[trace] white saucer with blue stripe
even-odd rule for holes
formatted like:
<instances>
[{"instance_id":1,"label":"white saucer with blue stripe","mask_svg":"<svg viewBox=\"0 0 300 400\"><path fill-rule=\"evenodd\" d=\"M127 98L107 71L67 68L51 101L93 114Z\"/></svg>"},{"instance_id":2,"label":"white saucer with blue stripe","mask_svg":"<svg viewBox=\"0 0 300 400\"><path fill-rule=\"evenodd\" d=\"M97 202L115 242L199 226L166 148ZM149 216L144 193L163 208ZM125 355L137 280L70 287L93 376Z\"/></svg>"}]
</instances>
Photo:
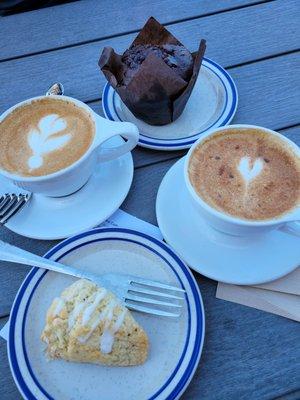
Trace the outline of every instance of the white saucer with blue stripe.
<instances>
[{"instance_id":1,"label":"white saucer with blue stripe","mask_svg":"<svg viewBox=\"0 0 300 400\"><path fill-rule=\"evenodd\" d=\"M99 273L113 272L134 274L146 278L163 281L184 288L186 293L181 316L177 319L162 318L135 312L134 316L148 334L150 345L149 357L144 365L133 367L112 367L89 364L68 362L61 360L47 361L43 351L44 345L39 338L45 323L46 312L53 298L59 295L64 288L73 282L75 278L37 268L33 268L24 281L15 299L10 317L10 326L8 346L9 361L14 379L24 399L88 400L111 399L115 400L144 399L152 400L179 399L195 373L202 351L204 336L204 309L198 286L190 271L182 261L165 243L137 231L118 228L97 228L92 230L79 234L60 243L48 252L44 257Z\"/></svg>"},{"instance_id":2,"label":"white saucer with blue stripe","mask_svg":"<svg viewBox=\"0 0 300 400\"><path fill-rule=\"evenodd\" d=\"M31 198L29 203L25 207L6 223L5 227L18 234L35 239L48 240L62 239L94 227L102 223L118 209L124 200L128 193L133 179L133 162L131 153L129 152L123 156L105 163L97 164L94 172L85 185L78 191L68 196L60 197L49 197L34 193ZM6 193L19 193L20 189L15 186L0 175L0 195ZM123 143L122 137L114 137L105 143L105 147L115 147Z\"/></svg>"},{"instance_id":3,"label":"white saucer with blue stripe","mask_svg":"<svg viewBox=\"0 0 300 400\"><path fill-rule=\"evenodd\" d=\"M186 262L190 267L202 275L219 282L237 285L257 285L276 280L295 270L299 265L300 255L299 236L291 235L279 229L275 229L267 233L258 235L240 236L227 235L212 228L196 209L191 201L184 180L183 172L185 157L183 157L170 168L164 177L158 191L156 203L156 215L159 227L164 238Z\"/></svg>"},{"instance_id":4,"label":"white saucer with blue stripe","mask_svg":"<svg viewBox=\"0 0 300 400\"><path fill-rule=\"evenodd\" d=\"M138 126L140 133L139 145L143 147L159 150L177 150L189 148L199 137L203 133L222 126L228 125L234 116L237 108L238 100L238 96L237 89L233 80L229 74L219 65L208 58L204 58L202 64L200 72L191 95L182 114L177 120L170 124L162 126L151 126L136 118L129 110L121 100L119 96L113 88L107 83L104 88L102 95L102 106L105 117L111 120L118 121L129 121Z\"/></svg>"}]
</instances>

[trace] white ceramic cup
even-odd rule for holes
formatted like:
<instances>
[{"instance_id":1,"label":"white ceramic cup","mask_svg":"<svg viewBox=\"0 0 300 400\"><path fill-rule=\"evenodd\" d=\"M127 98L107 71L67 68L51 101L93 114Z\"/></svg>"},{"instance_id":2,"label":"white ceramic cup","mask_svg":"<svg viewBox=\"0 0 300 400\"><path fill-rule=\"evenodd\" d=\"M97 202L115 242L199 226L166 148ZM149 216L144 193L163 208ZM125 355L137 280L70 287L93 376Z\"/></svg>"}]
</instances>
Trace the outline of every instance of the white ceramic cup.
<instances>
[{"instance_id":1,"label":"white ceramic cup","mask_svg":"<svg viewBox=\"0 0 300 400\"><path fill-rule=\"evenodd\" d=\"M189 179L188 168L189 162L194 150L202 141L220 131L233 130L237 130L244 128L259 129L271 135L275 135L290 146L300 158L300 149L296 144L277 132L262 127L251 125L228 125L202 135L192 146L186 156L184 167L184 176L186 187L187 187L190 199L198 213L214 228L224 233L239 236L245 236L251 234L255 234L264 233L273 229L281 229L289 233L299 236L300 234L300 208L299 206L293 209L289 212L276 218L272 219L254 221L237 218L222 212L214 208L205 202L196 192Z\"/></svg>"},{"instance_id":2,"label":"white ceramic cup","mask_svg":"<svg viewBox=\"0 0 300 400\"><path fill-rule=\"evenodd\" d=\"M92 116L95 126L95 132L93 141L88 149L76 162L65 168L51 174L37 177L25 177L0 169L0 174L9 180L15 185L25 190L32 192L55 197L65 196L75 192L81 188L87 181L93 172L98 162L105 162L119 157L130 151L136 146L139 136L138 128L134 124L127 122L116 122L103 118L98 115L89 107L85 103L73 98L61 95L51 95L51 98L57 98L61 101L66 101L71 102L83 109ZM101 145L109 139L118 135L123 136L127 141L117 147L106 149L101 148ZM36 100L46 98L46 96L38 96L19 103L9 109L1 115L0 122L15 109Z\"/></svg>"}]
</instances>

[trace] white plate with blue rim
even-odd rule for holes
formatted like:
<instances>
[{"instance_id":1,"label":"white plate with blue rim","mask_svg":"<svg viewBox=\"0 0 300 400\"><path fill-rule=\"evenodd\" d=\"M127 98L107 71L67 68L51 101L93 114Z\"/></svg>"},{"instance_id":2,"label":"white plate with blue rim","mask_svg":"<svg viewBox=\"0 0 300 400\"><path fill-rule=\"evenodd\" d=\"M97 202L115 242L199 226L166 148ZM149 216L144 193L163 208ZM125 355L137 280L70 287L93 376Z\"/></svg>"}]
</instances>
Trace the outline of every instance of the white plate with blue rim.
<instances>
[{"instance_id":1,"label":"white plate with blue rim","mask_svg":"<svg viewBox=\"0 0 300 400\"><path fill-rule=\"evenodd\" d=\"M204 58L199 75L194 87L191 95L181 116L175 121L170 124L162 126L152 126L136 118L129 110L122 101L114 89L107 83L103 89L102 98L102 106L105 117L114 121L129 121L135 124L139 128L140 134L140 138L138 144L143 147L159 150L169 151L189 148L199 137L203 133L229 124L235 115L238 103L238 95L236 86L231 76L219 65L208 58Z\"/></svg>"},{"instance_id":2,"label":"white plate with blue rim","mask_svg":"<svg viewBox=\"0 0 300 400\"><path fill-rule=\"evenodd\" d=\"M176 319L158 317L134 312L134 316L148 334L150 345L149 356L144 365L132 367L111 367L81 363L73 363L60 360L46 361L44 350L40 337L45 321L46 311L54 297L58 296L64 288L73 282L75 278L37 268L33 268L27 276L18 292L11 311L8 347L9 362L13 376L18 388L25 399L88 400L110 399L119 400L140 399L178 399L182 394L193 377L199 361L203 345L205 324L203 304L198 286L190 271L182 261L165 243L137 231L118 228L97 228L67 239L48 251L44 257L103 274L107 272L135 274L141 277L158 280L184 288L186 292L181 316Z\"/></svg>"}]
</instances>

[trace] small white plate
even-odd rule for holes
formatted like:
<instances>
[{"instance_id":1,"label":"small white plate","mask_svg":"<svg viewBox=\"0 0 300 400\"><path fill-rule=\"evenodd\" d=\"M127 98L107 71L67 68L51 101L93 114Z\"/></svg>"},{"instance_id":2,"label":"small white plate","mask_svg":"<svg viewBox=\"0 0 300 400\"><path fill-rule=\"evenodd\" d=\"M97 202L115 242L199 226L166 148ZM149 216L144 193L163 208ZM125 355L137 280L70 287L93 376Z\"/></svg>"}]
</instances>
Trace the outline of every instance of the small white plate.
<instances>
[{"instance_id":1,"label":"small white plate","mask_svg":"<svg viewBox=\"0 0 300 400\"><path fill-rule=\"evenodd\" d=\"M73 235L100 224L104 221L117 210L124 200L128 193L133 179L133 162L131 154L129 153L110 162L98 164L94 173L84 187L72 195L58 198L50 197L34 194L26 206L8 221L5 226L12 231L21 235L32 238L46 240L61 239ZM11 184L4 178L0 176L0 188L1 194L8 192L19 193L20 189ZM116 137L111 139L105 146L118 146L123 139Z\"/></svg>"},{"instance_id":2,"label":"small white plate","mask_svg":"<svg viewBox=\"0 0 300 400\"><path fill-rule=\"evenodd\" d=\"M108 119L116 121L129 121L137 125L140 131L140 138L138 144L143 147L160 150L176 150L188 148L197 140L202 133L229 124L233 117L237 109L238 99L237 89L231 76L219 65L208 58L204 58L199 75L190 97L182 114L177 120L170 124L162 126L152 126L134 117L134 116L125 105L112 87L107 83L104 88L102 95L102 105L104 114Z\"/></svg>"},{"instance_id":3,"label":"small white plate","mask_svg":"<svg viewBox=\"0 0 300 400\"><path fill-rule=\"evenodd\" d=\"M236 237L224 234L213 229L202 219L193 207L189 199L187 190L185 186L183 168L185 158L181 158L165 175L158 192L156 206L156 213L159 227L165 239L186 262L192 268L203 275L218 281L232 284L245 285L251 285L265 283L279 278L296 269L300 262L300 253L299 238L277 230L270 231L269 233L252 237Z\"/></svg>"},{"instance_id":4,"label":"small white plate","mask_svg":"<svg viewBox=\"0 0 300 400\"><path fill-rule=\"evenodd\" d=\"M25 399L88 400L115 400L178 399L186 388L195 372L200 358L204 337L204 311L200 292L191 272L172 250L164 243L147 235L132 230L116 228L97 228L61 242L46 254L48 258L99 273L127 273L176 285L185 289L186 294L181 315L179 319L162 318L134 312L134 316L148 334L150 345L149 357L144 365L132 367L110 367L90 364L66 362L62 360L46 361L40 336L45 322L46 311L54 297L58 296L64 288L73 282L75 278L37 268L33 268L24 281L15 299L10 317L10 326L8 346L9 361L14 379L20 391Z\"/></svg>"}]
</instances>

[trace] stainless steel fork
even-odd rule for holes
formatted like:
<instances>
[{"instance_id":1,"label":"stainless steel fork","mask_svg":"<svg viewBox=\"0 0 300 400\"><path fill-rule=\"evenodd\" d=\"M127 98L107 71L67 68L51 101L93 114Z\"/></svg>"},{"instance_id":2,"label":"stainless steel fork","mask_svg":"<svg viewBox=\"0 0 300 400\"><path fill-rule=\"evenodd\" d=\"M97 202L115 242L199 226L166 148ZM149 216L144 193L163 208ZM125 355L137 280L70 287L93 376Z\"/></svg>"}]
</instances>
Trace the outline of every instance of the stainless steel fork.
<instances>
[{"instance_id":1,"label":"stainless steel fork","mask_svg":"<svg viewBox=\"0 0 300 400\"><path fill-rule=\"evenodd\" d=\"M73 276L90 280L97 284L110 290L118 297L127 308L137 311L165 317L179 317L185 291L181 288L160 282L144 279L134 276L122 274L107 274L99 275L68 266L46 259L4 242L0 240L0 260L44 268L53 271Z\"/></svg>"},{"instance_id":2,"label":"stainless steel fork","mask_svg":"<svg viewBox=\"0 0 300 400\"><path fill-rule=\"evenodd\" d=\"M31 196L31 193L23 194L21 194L7 193L1 196L0 197L0 224L3 225L8 222L8 220L12 217L19 211L20 211L29 200Z\"/></svg>"}]
</instances>

